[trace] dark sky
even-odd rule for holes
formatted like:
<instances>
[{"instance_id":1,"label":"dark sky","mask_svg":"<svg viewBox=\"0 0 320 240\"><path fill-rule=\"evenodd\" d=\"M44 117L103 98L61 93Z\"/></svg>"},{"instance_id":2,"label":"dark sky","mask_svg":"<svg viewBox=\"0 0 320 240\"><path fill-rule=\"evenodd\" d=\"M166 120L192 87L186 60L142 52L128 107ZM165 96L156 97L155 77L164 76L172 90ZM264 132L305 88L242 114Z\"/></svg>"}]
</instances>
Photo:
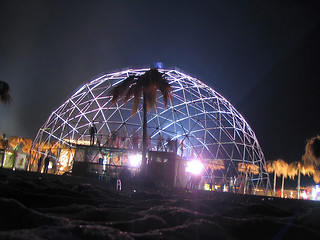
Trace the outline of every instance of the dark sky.
<instances>
[{"instance_id":1,"label":"dark sky","mask_svg":"<svg viewBox=\"0 0 320 240\"><path fill-rule=\"evenodd\" d=\"M311 107L318 100L317 67L319 60L319 41L320 7L313 1L193 1L111 0L64 1L30 0L0 0L0 79L9 82L14 103L10 106L0 105L0 133L30 138L34 138L38 130L53 111L73 94L81 85L105 73L127 67L143 67L152 65L156 60L162 61L166 68L177 67L189 74L196 77L216 90L229 100L246 119L255 132L268 160L281 157L288 161L300 160L306 139L319 133L319 108ZM287 92L291 85L295 85L294 90Z\"/></svg>"}]
</instances>

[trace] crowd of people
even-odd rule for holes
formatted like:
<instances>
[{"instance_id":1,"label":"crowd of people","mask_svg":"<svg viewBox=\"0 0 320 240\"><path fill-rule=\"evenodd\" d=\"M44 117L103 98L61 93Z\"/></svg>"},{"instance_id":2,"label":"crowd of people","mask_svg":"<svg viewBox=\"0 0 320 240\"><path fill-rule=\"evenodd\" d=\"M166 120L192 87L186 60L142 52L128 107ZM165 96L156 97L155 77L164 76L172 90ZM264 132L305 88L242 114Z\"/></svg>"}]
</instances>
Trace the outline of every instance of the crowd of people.
<instances>
[{"instance_id":1,"label":"crowd of people","mask_svg":"<svg viewBox=\"0 0 320 240\"><path fill-rule=\"evenodd\" d=\"M97 130L94 124L92 124L89 130L90 138L90 145L95 145L103 147L118 148L131 149L129 148L136 149L141 148L142 142L140 137L137 131L134 131L131 136L128 136L124 133L120 135L116 130L106 135L104 135L100 132L97 133ZM162 151L171 152L177 152L179 148L182 156L184 151L184 144L183 140L179 141L176 139L172 140L169 136L166 140L160 135L157 139L153 141L149 136L147 139L147 149L150 150Z\"/></svg>"},{"instance_id":2,"label":"crowd of people","mask_svg":"<svg viewBox=\"0 0 320 240\"><path fill-rule=\"evenodd\" d=\"M51 167L54 174L57 172L57 166L56 159L49 156L51 155L47 154L45 155L41 155L39 159L38 160L37 172L39 173L43 173L47 174L51 163Z\"/></svg>"}]
</instances>

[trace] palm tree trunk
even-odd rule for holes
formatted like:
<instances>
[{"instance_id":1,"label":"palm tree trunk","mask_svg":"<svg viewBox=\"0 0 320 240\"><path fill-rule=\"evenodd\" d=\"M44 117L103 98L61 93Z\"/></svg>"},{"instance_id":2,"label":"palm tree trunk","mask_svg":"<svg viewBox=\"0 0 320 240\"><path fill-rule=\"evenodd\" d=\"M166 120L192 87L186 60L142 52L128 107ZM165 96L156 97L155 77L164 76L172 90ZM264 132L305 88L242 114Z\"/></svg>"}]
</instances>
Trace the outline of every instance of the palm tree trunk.
<instances>
[{"instance_id":1,"label":"palm tree trunk","mask_svg":"<svg viewBox=\"0 0 320 240\"><path fill-rule=\"evenodd\" d=\"M274 198L276 195L276 170L274 173L274 180L273 193Z\"/></svg>"},{"instance_id":2,"label":"palm tree trunk","mask_svg":"<svg viewBox=\"0 0 320 240\"><path fill-rule=\"evenodd\" d=\"M142 125L143 129L142 135L143 133L142 140L142 156L141 169L144 173L146 169L147 158L146 160L147 144L147 103L144 91L143 93L143 127Z\"/></svg>"},{"instance_id":3,"label":"palm tree trunk","mask_svg":"<svg viewBox=\"0 0 320 240\"><path fill-rule=\"evenodd\" d=\"M298 172L298 180L297 195L297 199L300 199L300 181L301 171L299 167Z\"/></svg>"},{"instance_id":4,"label":"palm tree trunk","mask_svg":"<svg viewBox=\"0 0 320 240\"><path fill-rule=\"evenodd\" d=\"M285 197L284 196L283 192L284 194L284 173L282 176L282 181L281 194L281 198Z\"/></svg>"}]
</instances>

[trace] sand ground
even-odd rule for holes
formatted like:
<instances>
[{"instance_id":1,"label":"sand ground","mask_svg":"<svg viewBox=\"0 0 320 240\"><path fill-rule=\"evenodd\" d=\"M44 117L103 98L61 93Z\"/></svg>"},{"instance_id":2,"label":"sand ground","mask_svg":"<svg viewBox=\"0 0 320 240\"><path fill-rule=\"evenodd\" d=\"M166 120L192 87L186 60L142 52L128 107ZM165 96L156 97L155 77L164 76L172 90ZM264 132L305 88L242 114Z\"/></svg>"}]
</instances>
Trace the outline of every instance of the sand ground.
<instances>
[{"instance_id":1,"label":"sand ground","mask_svg":"<svg viewBox=\"0 0 320 240\"><path fill-rule=\"evenodd\" d=\"M320 239L320 202L290 199L282 199L269 197L241 195L229 193L198 191L191 192L184 189L163 188L157 189L130 183L126 184L120 192L115 189L115 184L101 180L83 178L79 177L47 175L29 172L0 169L0 239L134 239L312 239Z\"/></svg>"}]
</instances>

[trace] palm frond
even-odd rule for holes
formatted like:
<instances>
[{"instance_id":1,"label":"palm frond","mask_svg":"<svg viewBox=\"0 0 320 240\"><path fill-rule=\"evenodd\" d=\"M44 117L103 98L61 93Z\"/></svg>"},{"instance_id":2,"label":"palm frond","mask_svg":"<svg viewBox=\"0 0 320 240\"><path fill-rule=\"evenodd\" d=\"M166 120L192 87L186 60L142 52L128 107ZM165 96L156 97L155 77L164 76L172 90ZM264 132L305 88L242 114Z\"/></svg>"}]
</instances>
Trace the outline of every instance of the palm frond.
<instances>
[{"instance_id":1,"label":"palm frond","mask_svg":"<svg viewBox=\"0 0 320 240\"><path fill-rule=\"evenodd\" d=\"M152 69L152 75L155 80L154 85L155 85L157 89L159 89L163 97L164 106L167 107L169 99L170 100L171 100L172 88L170 84L167 81L164 76L165 75L161 73L156 69Z\"/></svg>"},{"instance_id":2,"label":"palm frond","mask_svg":"<svg viewBox=\"0 0 320 240\"><path fill-rule=\"evenodd\" d=\"M210 164L208 165L210 166L212 170L224 170L225 168L224 161L219 159L218 159L214 161Z\"/></svg>"},{"instance_id":3,"label":"palm frond","mask_svg":"<svg viewBox=\"0 0 320 240\"><path fill-rule=\"evenodd\" d=\"M9 93L10 89L10 88L9 84L3 81L0 81L0 102L3 102L4 104L9 103L13 100L12 99Z\"/></svg>"},{"instance_id":4,"label":"palm frond","mask_svg":"<svg viewBox=\"0 0 320 240\"><path fill-rule=\"evenodd\" d=\"M268 161L266 165L266 171L269 173L273 173L275 170L274 165L274 161Z\"/></svg>"},{"instance_id":5,"label":"palm frond","mask_svg":"<svg viewBox=\"0 0 320 240\"><path fill-rule=\"evenodd\" d=\"M279 160L274 161L275 166L274 166L278 177L281 177L279 176L284 175L284 177L287 177L288 173L288 162L287 164L284 160L280 159L277 159Z\"/></svg>"},{"instance_id":6,"label":"palm frond","mask_svg":"<svg viewBox=\"0 0 320 240\"><path fill-rule=\"evenodd\" d=\"M134 115L136 114L138 109L141 96L142 92L142 88L140 84L136 83L138 84L136 84L131 87L133 92L133 97L134 95L133 101L132 114Z\"/></svg>"},{"instance_id":7,"label":"palm frond","mask_svg":"<svg viewBox=\"0 0 320 240\"><path fill-rule=\"evenodd\" d=\"M303 175L307 175L310 176L310 175L315 173L316 170L314 165L309 163L303 163L301 167L301 172Z\"/></svg>"},{"instance_id":8,"label":"palm frond","mask_svg":"<svg viewBox=\"0 0 320 240\"><path fill-rule=\"evenodd\" d=\"M255 174L258 174L259 172L259 167L256 165L249 163L240 163L238 166L238 171L241 172L245 173L247 172Z\"/></svg>"},{"instance_id":9,"label":"palm frond","mask_svg":"<svg viewBox=\"0 0 320 240\"><path fill-rule=\"evenodd\" d=\"M149 92L147 93L146 94L146 98L147 110L151 111L153 109L156 107L157 99L157 90L154 86L154 88L149 88Z\"/></svg>"},{"instance_id":10,"label":"palm frond","mask_svg":"<svg viewBox=\"0 0 320 240\"><path fill-rule=\"evenodd\" d=\"M130 89L130 87L134 82L134 76L129 76L129 77L125 79L111 90L112 100L111 100L113 104L119 100L119 98L125 96L127 93L128 89Z\"/></svg>"},{"instance_id":11,"label":"palm frond","mask_svg":"<svg viewBox=\"0 0 320 240\"><path fill-rule=\"evenodd\" d=\"M320 136L316 136L318 137L314 137L314 140L312 146L314 156L318 159L320 158Z\"/></svg>"},{"instance_id":12,"label":"palm frond","mask_svg":"<svg viewBox=\"0 0 320 240\"><path fill-rule=\"evenodd\" d=\"M144 93L147 109L150 111L156 107L157 103L157 91L159 90L163 96L164 106L167 108L168 102L171 98L171 93L172 89L170 85L164 77L164 74L160 73L157 68L152 68L148 70L143 74L138 76L130 76L113 88L111 92L112 96L112 102L113 104L119 100L122 96L125 104L133 96L133 103L132 112L134 116L138 109L141 96L142 92Z\"/></svg>"},{"instance_id":13,"label":"palm frond","mask_svg":"<svg viewBox=\"0 0 320 240\"><path fill-rule=\"evenodd\" d=\"M289 178L292 179L294 179L296 175L297 177L298 173L300 162L292 162L292 163L288 165L287 173Z\"/></svg>"},{"instance_id":14,"label":"palm frond","mask_svg":"<svg viewBox=\"0 0 320 240\"><path fill-rule=\"evenodd\" d=\"M131 88L128 88L124 98L123 101L124 103L128 102L129 99L134 96L134 92L136 87L135 85L137 84L134 84L129 87Z\"/></svg>"},{"instance_id":15,"label":"palm frond","mask_svg":"<svg viewBox=\"0 0 320 240\"><path fill-rule=\"evenodd\" d=\"M168 101L172 99L172 88L169 83L165 82L161 84L161 88L158 89L161 91L161 92L163 96L164 106L167 107L168 103Z\"/></svg>"},{"instance_id":16,"label":"palm frond","mask_svg":"<svg viewBox=\"0 0 320 240\"><path fill-rule=\"evenodd\" d=\"M313 173L313 178L316 184L320 183L320 171L315 171L314 175Z\"/></svg>"},{"instance_id":17,"label":"palm frond","mask_svg":"<svg viewBox=\"0 0 320 240\"><path fill-rule=\"evenodd\" d=\"M303 162L304 160L306 164L314 164L315 166L319 166L320 164L320 136L316 136L308 140L305 147L305 153L303 157Z\"/></svg>"}]
</instances>

